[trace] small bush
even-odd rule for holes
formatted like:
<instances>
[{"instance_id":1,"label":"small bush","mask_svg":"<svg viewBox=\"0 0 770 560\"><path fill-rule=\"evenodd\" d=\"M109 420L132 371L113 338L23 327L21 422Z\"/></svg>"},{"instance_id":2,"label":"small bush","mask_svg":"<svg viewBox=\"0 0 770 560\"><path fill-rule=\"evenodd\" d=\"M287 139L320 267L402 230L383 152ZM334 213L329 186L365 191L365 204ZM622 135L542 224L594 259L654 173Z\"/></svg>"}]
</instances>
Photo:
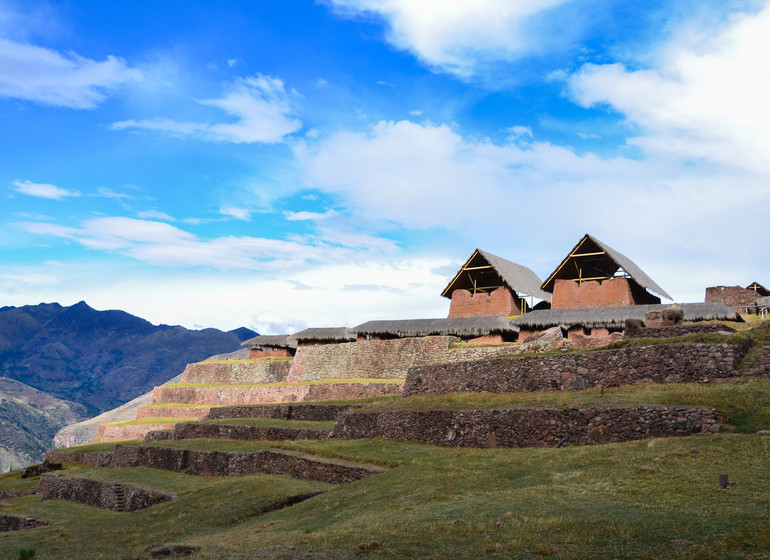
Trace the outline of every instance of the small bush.
<instances>
[{"instance_id":1,"label":"small bush","mask_svg":"<svg viewBox=\"0 0 770 560\"><path fill-rule=\"evenodd\" d=\"M29 560L35 557L36 552L36 548L23 548L19 550L19 560Z\"/></svg>"}]
</instances>

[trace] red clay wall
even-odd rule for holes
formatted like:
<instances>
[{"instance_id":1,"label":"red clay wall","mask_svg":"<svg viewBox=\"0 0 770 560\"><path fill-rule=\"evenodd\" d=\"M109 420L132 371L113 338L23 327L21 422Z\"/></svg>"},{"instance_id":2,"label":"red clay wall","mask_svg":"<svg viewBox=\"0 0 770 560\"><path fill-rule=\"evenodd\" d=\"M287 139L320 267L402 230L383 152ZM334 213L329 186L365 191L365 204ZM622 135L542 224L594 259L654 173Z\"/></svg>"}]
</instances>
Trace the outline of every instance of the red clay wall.
<instances>
[{"instance_id":1,"label":"red clay wall","mask_svg":"<svg viewBox=\"0 0 770 560\"><path fill-rule=\"evenodd\" d=\"M511 346L449 348L453 342L460 341L456 337L442 336L382 340L374 340L298 348L286 381L295 382L310 380L341 378L380 379L404 379L409 368L413 366L473 360L511 352Z\"/></svg>"},{"instance_id":2,"label":"red clay wall","mask_svg":"<svg viewBox=\"0 0 770 560\"><path fill-rule=\"evenodd\" d=\"M518 298L505 287L500 287L490 293L479 293L473 294L469 291L464 289L457 289L452 292L450 308L448 317L473 317L496 316L511 316L520 314L520 308Z\"/></svg>"},{"instance_id":3,"label":"red clay wall","mask_svg":"<svg viewBox=\"0 0 770 560\"><path fill-rule=\"evenodd\" d=\"M739 286L717 286L706 288L705 299L706 302L721 302L730 307L738 313L746 313L746 307L754 303L761 296L753 290L746 289Z\"/></svg>"},{"instance_id":4,"label":"red clay wall","mask_svg":"<svg viewBox=\"0 0 770 560\"><path fill-rule=\"evenodd\" d=\"M626 305L634 305L634 301L629 283L626 278L614 278L609 280L599 281L588 281L581 284L571 280L555 280L553 294L551 305L553 309L568 308L600 307Z\"/></svg>"},{"instance_id":5,"label":"red clay wall","mask_svg":"<svg viewBox=\"0 0 770 560\"><path fill-rule=\"evenodd\" d=\"M290 349L283 348L272 350L263 350L256 348L250 348L249 359L255 359L277 357L290 357L294 354L288 350Z\"/></svg>"}]
</instances>

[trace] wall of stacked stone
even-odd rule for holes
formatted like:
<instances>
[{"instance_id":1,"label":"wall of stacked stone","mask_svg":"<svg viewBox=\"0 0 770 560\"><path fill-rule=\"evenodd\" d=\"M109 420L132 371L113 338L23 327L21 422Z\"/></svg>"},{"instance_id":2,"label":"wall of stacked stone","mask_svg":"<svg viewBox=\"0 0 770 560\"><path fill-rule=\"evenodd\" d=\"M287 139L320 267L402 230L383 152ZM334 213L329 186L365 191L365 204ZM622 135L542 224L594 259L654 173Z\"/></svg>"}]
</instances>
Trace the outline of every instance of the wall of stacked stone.
<instances>
[{"instance_id":1,"label":"wall of stacked stone","mask_svg":"<svg viewBox=\"0 0 770 560\"><path fill-rule=\"evenodd\" d=\"M294 405L235 406L231 406L212 408L206 418L210 420L232 418L265 418L287 420L320 421L334 421L340 412L363 405L333 405L298 404Z\"/></svg>"},{"instance_id":2,"label":"wall of stacked stone","mask_svg":"<svg viewBox=\"0 0 770 560\"><path fill-rule=\"evenodd\" d=\"M459 348L451 348L452 344L461 340L450 336L432 336L386 340L374 340L322 345L298 348L287 381L317 380L330 378L395 379L403 379L406 375L409 367L424 365L481 359L511 352L513 346L483 346L463 345Z\"/></svg>"},{"instance_id":3,"label":"wall of stacked stone","mask_svg":"<svg viewBox=\"0 0 770 560\"><path fill-rule=\"evenodd\" d=\"M6 532L34 528L48 525L49 523L30 517L21 517L4 514L0 514L0 532Z\"/></svg>"},{"instance_id":4,"label":"wall of stacked stone","mask_svg":"<svg viewBox=\"0 0 770 560\"><path fill-rule=\"evenodd\" d=\"M745 313L747 307L754 303L760 296L757 292L738 286L718 286L706 288L705 297L705 302L721 302L730 307L738 313Z\"/></svg>"},{"instance_id":5,"label":"wall of stacked stone","mask_svg":"<svg viewBox=\"0 0 770 560\"><path fill-rule=\"evenodd\" d=\"M112 426L103 424L99 426L93 440L106 442L115 441L143 439L146 433L151 430L168 430L173 428L173 424L152 424L124 425Z\"/></svg>"},{"instance_id":6,"label":"wall of stacked stone","mask_svg":"<svg viewBox=\"0 0 770 560\"><path fill-rule=\"evenodd\" d=\"M151 418L159 417L170 418L191 418L200 419L207 415L211 408L207 406L174 406L164 407L140 406L136 412L136 419L152 417Z\"/></svg>"},{"instance_id":7,"label":"wall of stacked stone","mask_svg":"<svg viewBox=\"0 0 770 560\"><path fill-rule=\"evenodd\" d=\"M45 456L62 461L79 462L94 466L117 468L149 467L202 476L242 476L259 472L269 474L285 474L297 478L340 484L351 482L382 472L380 469L344 464L327 460L319 461L307 456L291 454L275 450L248 452L235 452L219 451L207 452L166 447L154 447L127 445L117 447L113 453L105 454L74 453L64 450L49 452Z\"/></svg>"},{"instance_id":8,"label":"wall of stacked stone","mask_svg":"<svg viewBox=\"0 0 770 560\"><path fill-rule=\"evenodd\" d=\"M570 346L575 349L593 349L601 347L617 341L623 340L624 336L623 333L615 332L610 334L607 336L594 336L577 333L572 334L570 340Z\"/></svg>"},{"instance_id":9,"label":"wall of stacked stone","mask_svg":"<svg viewBox=\"0 0 770 560\"><path fill-rule=\"evenodd\" d=\"M568 408L526 408L499 410L452 411L448 410L397 411L378 413L368 413L349 411L341 414L334 432L335 436L348 439L382 437L424 442L444 446L481 448L486 447L559 447L563 446L622 442L653 437L685 436L715 433L720 429L716 410L710 408L641 406L637 407L603 407L582 409Z\"/></svg>"},{"instance_id":10,"label":"wall of stacked stone","mask_svg":"<svg viewBox=\"0 0 770 560\"><path fill-rule=\"evenodd\" d=\"M213 387L199 386L185 387L163 386L155 387L151 401L188 404L227 405L246 405L287 402L337 400L345 400L394 395L400 394L403 386L401 382L384 382L370 383L363 382L359 383L342 383L298 384L275 386L227 386Z\"/></svg>"},{"instance_id":11,"label":"wall of stacked stone","mask_svg":"<svg viewBox=\"0 0 770 560\"><path fill-rule=\"evenodd\" d=\"M719 323L704 323L702 324L676 325L657 327L647 327L636 329L626 329L624 336L627 339L650 338L670 338L692 334L702 334L722 332L735 332L735 328Z\"/></svg>"},{"instance_id":12,"label":"wall of stacked stone","mask_svg":"<svg viewBox=\"0 0 770 560\"><path fill-rule=\"evenodd\" d=\"M404 387L404 396L427 393L480 392L513 392L547 390L576 390L594 387L613 387L645 381L658 383L673 382L689 382L728 377L736 374L735 365L743 357L739 347L727 344L682 344L678 345L658 345L588 352L477 361L410 368Z\"/></svg>"},{"instance_id":13,"label":"wall of stacked stone","mask_svg":"<svg viewBox=\"0 0 770 560\"><path fill-rule=\"evenodd\" d=\"M171 439L179 440L188 439L221 439L281 441L292 440L311 440L326 439L331 436L331 430L285 428L281 427L229 425L194 423L184 423L176 425L171 433Z\"/></svg>"},{"instance_id":14,"label":"wall of stacked stone","mask_svg":"<svg viewBox=\"0 0 770 560\"><path fill-rule=\"evenodd\" d=\"M763 346L761 352L761 357L759 371L759 375L770 376L770 346Z\"/></svg>"},{"instance_id":15,"label":"wall of stacked stone","mask_svg":"<svg viewBox=\"0 0 770 560\"><path fill-rule=\"evenodd\" d=\"M61 499L80 503L91 506L118 511L134 511L172 500L177 496L171 494L145 489L132 485L55 475L43 474L40 479L38 490L44 500ZM125 501L122 505L118 497L119 487L124 491Z\"/></svg>"},{"instance_id":16,"label":"wall of stacked stone","mask_svg":"<svg viewBox=\"0 0 770 560\"><path fill-rule=\"evenodd\" d=\"M291 360L281 360L277 361L265 360L229 360L218 362L203 362L188 364L181 378L181 382L188 383L235 384L273 383L286 381L291 365Z\"/></svg>"}]
</instances>

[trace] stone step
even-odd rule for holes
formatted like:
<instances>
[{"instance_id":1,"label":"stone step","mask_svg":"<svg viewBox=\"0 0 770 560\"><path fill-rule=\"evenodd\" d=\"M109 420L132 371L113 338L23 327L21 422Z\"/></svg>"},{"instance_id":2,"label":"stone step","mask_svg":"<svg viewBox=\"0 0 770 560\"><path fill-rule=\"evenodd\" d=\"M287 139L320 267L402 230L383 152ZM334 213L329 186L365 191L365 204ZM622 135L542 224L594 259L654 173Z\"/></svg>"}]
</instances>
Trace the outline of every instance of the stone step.
<instances>
[{"instance_id":1,"label":"stone step","mask_svg":"<svg viewBox=\"0 0 770 560\"><path fill-rule=\"evenodd\" d=\"M201 476L242 476L257 473L287 475L297 478L339 484L353 482L383 472L384 468L377 466L324 458L308 454L275 449L256 451L202 451L181 448L140 445L122 445L110 453L82 453L65 449L51 451L46 454L46 460L78 462L90 465L111 468L125 468L144 467L161 469Z\"/></svg>"},{"instance_id":2,"label":"stone step","mask_svg":"<svg viewBox=\"0 0 770 560\"><path fill-rule=\"evenodd\" d=\"M149 432L145 437L145 444L153 441L195 439L260 440L280 441L291 440L309 440L326 439L332 436L332 431L327 429L307 429L273 426L255 426L231 424L217 424L190 422L175 425L170 432Z\"/></svg>"},{"instance_id":3,"label":"stone step","mask_svg":"<svg viewBox=\"0 0 770 560\"><path fill-rule=\"evenodd\" d=\"M159 386L153 390L152 403L174 403L196 405L221 406L246 405L309 401L335 401L397 395L401 394L404 380L325 380L318 382L307 382L288 384L224 385L212 385L200 384Z\"/></svg>"}]
</instances>

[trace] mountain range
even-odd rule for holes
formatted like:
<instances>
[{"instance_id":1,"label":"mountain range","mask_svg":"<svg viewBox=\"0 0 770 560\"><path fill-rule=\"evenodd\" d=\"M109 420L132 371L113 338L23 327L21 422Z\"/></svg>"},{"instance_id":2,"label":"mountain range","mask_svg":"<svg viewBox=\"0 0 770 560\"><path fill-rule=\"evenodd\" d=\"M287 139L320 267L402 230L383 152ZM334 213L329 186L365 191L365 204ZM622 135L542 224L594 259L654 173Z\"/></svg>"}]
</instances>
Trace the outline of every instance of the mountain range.
<instances>
[{"instance_id":1,"label":"mountain range","mask_svg":"<svg viewBox=\"0 0 770 560\"><path fill-rule=\"evenodd\" d=\"M51 446L54 434L64 426L117 407L147 392L182 372L186 364L238 349L241 342L258 334L244 327L226 332L215 329L190 330L180 326L156 325L120 310L97 311L82 301L67 308L55 302L29 306L0 308L0 469L17 468L36 459Z\"/></svg>"}]
</instances>

